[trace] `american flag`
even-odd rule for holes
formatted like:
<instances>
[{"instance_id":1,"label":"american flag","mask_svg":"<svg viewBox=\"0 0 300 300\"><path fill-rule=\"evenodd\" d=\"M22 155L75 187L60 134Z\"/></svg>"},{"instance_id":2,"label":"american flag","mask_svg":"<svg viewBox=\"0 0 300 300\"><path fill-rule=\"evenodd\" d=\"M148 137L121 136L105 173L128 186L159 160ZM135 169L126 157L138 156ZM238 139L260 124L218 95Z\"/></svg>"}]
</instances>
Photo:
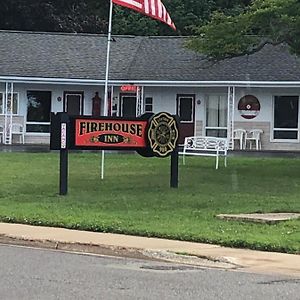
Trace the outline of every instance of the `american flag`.
<instances>
[{"instance_id":1,"label":"american flag","mask_svg":"<svg viewBox=\"0 0 300 300\"><path fill-rule=\"evenodd\" d=\"M167 11L165 7L162 3L161 0L112 0L112 2L118 5L123 6L129 8L153 18L165 23L175 30L176 30L176 28Z\"/></svg>"}]
</instances>

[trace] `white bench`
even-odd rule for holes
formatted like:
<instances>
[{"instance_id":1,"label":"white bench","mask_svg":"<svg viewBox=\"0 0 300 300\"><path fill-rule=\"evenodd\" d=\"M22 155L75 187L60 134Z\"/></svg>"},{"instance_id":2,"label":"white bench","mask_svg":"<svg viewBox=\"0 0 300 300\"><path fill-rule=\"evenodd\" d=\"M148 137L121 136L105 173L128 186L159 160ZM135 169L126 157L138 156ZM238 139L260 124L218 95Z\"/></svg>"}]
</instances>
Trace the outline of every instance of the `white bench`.
<instances>
[{"instance_id":1,"label":"white bench","mask_svg":"<svg viewBox=\"0 0 300 300\"><path fill-rule=\"evenodd\" d=\"M182 152L179 152L179 154L183 155L183 164L185 164L185 155L206 156L212 156L216 157L216 169L218 169L219 163L219 156L224 156L224 162L225 168L227 165L227 158L228 142L226 138L213 137L203 136L194 136L190 137L186 137L184 143Z\"/></svg>"}]
</instances>

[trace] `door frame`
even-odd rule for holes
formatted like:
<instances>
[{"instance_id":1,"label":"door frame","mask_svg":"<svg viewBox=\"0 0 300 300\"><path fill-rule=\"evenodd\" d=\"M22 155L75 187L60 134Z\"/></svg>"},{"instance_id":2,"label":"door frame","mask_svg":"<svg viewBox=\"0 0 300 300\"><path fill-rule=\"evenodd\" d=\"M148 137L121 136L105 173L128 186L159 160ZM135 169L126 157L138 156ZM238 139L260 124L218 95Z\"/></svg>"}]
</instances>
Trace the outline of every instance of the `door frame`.
<instances>
[{"instance_id":1,"label":"door frame","mask_svg":"<svg viewBox=\"0 0 300 300\"><path fill-rule=\"evenodd\" d=\"M192 121L181 121L180 119L179 127L181 132L181 128L180 124L185 125L191 124L193 130L191 135L195 135L196 129L196 121L195 116L196 116L195 112L196 106L196 95L194 94L177 94L176 97L176 115L180 116L179 113L179 99L182 98L192 98L193 102L192 109Z\"/></svg>"},{"instance_id":2,"label":"door frame","mask_svg":"<svg viewBox=\"0 0 300 300\"><path fill-rule=\"evenodd\" d=\"M120 93L120 100L119 115L123 117L123 97L126 96L131 97L135 97L136 99L136 93ZM135 117L137 114L136 105L135 108ZM137 103L137 98L136 101Z\"/></svg>"},{"instance_id":3,"label":"door frame","mask_svg":"<svg viewBox=\"0 0 300 300\"><path fill-rule=\"evenodd\" d=\"M182 98L192 98L193 100L193 105L192 110L193 108L192 116L193 120L191 121L181 121L179 122L190 124L192 123L195 124L195 97L196 99L195 94L177 94L176 99L176 113L179 117L179 99Z\"/></svg>"},{"instance_id":4,"label":"door frame","mask_svg":"<svg viewBox=\"0 0 300 300\"><path fill-rule=\"evenodd\" d=\"M64 91L63 94L63 112L67 112L67 95L79 95L81 96L80 103L80 115L83 115L83 111L84 97L84 92L82 91Z\"/></svg>"}]
</instances>

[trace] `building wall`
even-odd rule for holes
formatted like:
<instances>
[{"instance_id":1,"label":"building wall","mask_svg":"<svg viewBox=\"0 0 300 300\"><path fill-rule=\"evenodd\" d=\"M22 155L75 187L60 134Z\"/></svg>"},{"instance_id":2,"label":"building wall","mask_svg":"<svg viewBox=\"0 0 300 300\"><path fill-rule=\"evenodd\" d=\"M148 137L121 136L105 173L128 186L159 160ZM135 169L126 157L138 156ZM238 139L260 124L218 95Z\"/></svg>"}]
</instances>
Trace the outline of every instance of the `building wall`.
<instances>
[{"instance_id":1,"label":"building wall","mask_svg":"<svg viewBox=\"0 0 300 300\"><path fill-rule=\"evenodd\" d=\"M234 127L248 130L255 129L263 129L262 140L262 150L277 150L296 151L300 151L300 117L298 120L298 140L290 141L277 141L273 139L273 130L274 108L274 96L286 96L291 95L296 96L300 96L300 89L292 88L252 88L254 89L246 88L240 88L236 90L235 108L234 115ZM260 103L261 107L259 114L255 118L251 119L247 119L243 118L238 110L238 103L239 99L246 95L253 95L257 97Z\"/></svg>"},{"instance_id":2,"label":"building wall","mask_svg":"<svg viewBox=\"0 0 300 300\"><path fill-rule=\"evenodd\" d=\"M273 118L273 100L275 95L300 95L300 88L236 88L235 93L234 118L234 127L248 130L255 129L263 129L262 140L262 150L300 150L300 140L285 142L280 142L272 140ZM228 91L227 87L165 87L144 87L144 97L153 97L153 112L166 111L172 114L176 114L176 99L178 94L194 94L196 102L195 107L195 135L205 135L206 113L206 102L209 95L223 95L227 96ZM91 115L92 111L92 99L97 91L103 100L104 95L104 87L92 86L60 85L46 84L14 84L14 91L19 93L19 111L18 116L14 116L15 120L26 123L27 107L27 90L43 90L52 92L51 112L63 112L63 101L58 101L59 96L62 100L64 91L84 91L84 115ZM259 113L254 119L247 119L243 118L238 110L238 100L245 95L253 95L257 97L260 103L261 108ZM25 143L49 143L49 134L31 133L26 133L25 138ZM117 104L117 111L119 113L120 87L114 87L113 102ZM0 92L5 92L5 85L0 82ZM4 117L0 115L0 123ZM299 130L300 132L300 115L299 117ZM102 102L102 112L103 110L103 101Z\"/></svg>"},{"instance_id":3,"label":"building wall","mask_svg":"<svg viewBox=\"0 0 300 300\"><path fill-rule=\"evenodd\" d=\"M33 91L31 90L42 91L51 91L51 112L63 112L63 96L65 91L84 92L84 100L83 113L86 115L91 115L92 111L92 99L96 93L94 92L99 92L99 95L103 94L103 87L68 85L40 84L28 84L14 83L14 93L18 93L19 99L18 115L13 117L13 122L20 122L26 126L27 108L27 91ZM28 131L25 135L25 143L44 144L48 144L50 141L50 133L29 133ZM5 84L0 82L0 92L5 92ZM0 122L4 123L4 115L0 115ZM103 100L102 103L103 106Z\"/></svg>"},{"instance_id":4,"label":"building wall","mask_svg":"<svg viewBox=\"0 0 300 300\"><path fill-rule=\"evenodd\" d=\"M204 130L203 121L201 121L197 120L195 126L195 135L201 136L202 135L203 135Z\"/></svg>"},{"instance_id":5,"label":"building wall","mask_svg":"<svg viewBox=\"0 0 300 300\"><path fill-rule=\"evenodd\" d=\"M252 129L262 129L263 133L261 137L263 150L275 150L300 151L300 133L299 134L299 139L294 141L280 141L273 140L273 102L274 96L285 95L283 96L292 95L300 96L300 89L294 88L236 88L235 93L234 116L234 128L242 128L248 131ZM195 108L195 135L205 135L206 113L206 102L209 95L225 95L227 98L228 89L225 87L216 88L212 87L208 88L201 87L195 88L175 88L171 87L165 88L155 88L145 87L145 97L153 97L154 112L165 111L172 113L176 113L176 98L177 94L195 94L196 103ZM252 95L257 97L261 106L259 114L254 119L246 119L242 117L238 109L238 102L244 95ZM300 131L300 115L299 117L298 126Z\"/></svg>"},{"instance_id":6,"label":"building wall","mask_svg":"<svg viewBox=\"0 0 300 300\"><path fill-rule=\"evenodd\" d=\"M92 105L91 107L92 99L97 91L101 96L103 93L103 87L86 86L70 85L65 85L43 84L22 84L14 83L14 92L19 93L19 115L26 116L27 112L27 91L37 90L38 91L51 91L52 97L51 101L52 105L51 110L54 112L63 112L63 97L64 91L84 92L84 114L91 114ZM0 82L0 92L5 92L5 84ZM61 101L58 101L59 96L61 99Z\"/></svg>"}]
</instances>

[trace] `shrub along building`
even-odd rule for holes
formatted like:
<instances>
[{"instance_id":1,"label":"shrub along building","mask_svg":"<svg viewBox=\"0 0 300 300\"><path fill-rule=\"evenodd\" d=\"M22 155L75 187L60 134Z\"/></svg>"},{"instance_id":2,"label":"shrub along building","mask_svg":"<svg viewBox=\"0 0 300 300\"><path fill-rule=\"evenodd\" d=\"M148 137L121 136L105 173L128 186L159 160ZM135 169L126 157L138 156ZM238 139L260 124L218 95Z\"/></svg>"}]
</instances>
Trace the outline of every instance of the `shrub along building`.
<instances>
[{"instance_id":1,"label":"shrub along building","mask_svg":"<svg viewBox=\"0 0 300 300\"><path fill-rule=\"evenodd\" d=\"M234 129L243 129L247 131L259 128L262 132L260 136L263 150L300 150L299 118L300 72L300 59L290 54L284 45L275 46L267 45L259 53L214 63L210 62L202 55L185 48L186 37L148 37L114 36L111 46L111 59L109 74L109 115L134 117L146 112L166 111L180 116L181 121L180 128L181 138L194 135L227 137L232 149L234 144ZM50 113L63 111L73 115L103 115L107 36L87 34L70 34L0 31L0 141L7 144L23 142L22 137L26 143L49 143ZM24 134L18 135L14 133L12 124L21 124L24 128ZM236 143L234 148L240 148L240 144Z\"/></svg>"}]
</instances>

